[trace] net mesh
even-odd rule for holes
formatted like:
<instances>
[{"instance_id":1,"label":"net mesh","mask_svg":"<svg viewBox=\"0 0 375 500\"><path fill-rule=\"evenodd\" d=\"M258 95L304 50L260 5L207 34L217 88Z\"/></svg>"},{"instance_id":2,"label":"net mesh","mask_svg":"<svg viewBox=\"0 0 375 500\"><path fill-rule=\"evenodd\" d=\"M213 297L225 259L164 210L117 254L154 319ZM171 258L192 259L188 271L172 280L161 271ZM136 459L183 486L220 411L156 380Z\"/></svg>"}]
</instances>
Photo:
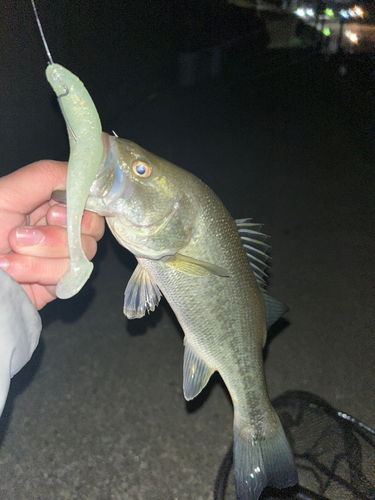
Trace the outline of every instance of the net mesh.
<instances>
[{"instance_id":1,"label":"net mesh","mask_svg":"<svg viewBox=\"0 0 375 500\"><path fill-rule=\"evenodd\" d=\"M309 499L332 500L375 500L375 431L348 415L335 409L324 400L311 393L299 391L290 391L276 398L273 402L292 447L298 472L299 483L296 487L282 491L266 489L261 496L261 500L305 500ZM215 500L229 500L233 497L226 496L228 478L233 460L232 448L224 458L216 479L214 495Z\"/></svg>"}]
</instances>

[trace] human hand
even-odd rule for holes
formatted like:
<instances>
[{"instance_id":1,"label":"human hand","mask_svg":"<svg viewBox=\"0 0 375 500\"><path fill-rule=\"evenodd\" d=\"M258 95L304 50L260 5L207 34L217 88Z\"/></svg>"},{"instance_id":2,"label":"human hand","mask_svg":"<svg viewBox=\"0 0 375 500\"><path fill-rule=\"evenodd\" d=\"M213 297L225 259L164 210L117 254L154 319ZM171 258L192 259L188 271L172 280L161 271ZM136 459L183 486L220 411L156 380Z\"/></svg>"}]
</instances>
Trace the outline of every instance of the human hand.
<instances>
[{"instance_id":1,"label":"human hand","mask_svg":"<svg viewBox=\"0 0 375 500\"><path fill-rule=\"evenodd\" d=\"M49 302L56 298L55 289L57 283L70 266L69 252L67 240L66 219L66 208L51 199L52 191L65 189L67 169L67 163L48 160L36 162L20 169L0 179L0 268L4 270L15 280L20 283L37 309L41 309ZM89 260L93 258L97 249L97 241L104 235L104 218L85 210L82 220L82 247Z\"/></svg>"}]
</instances>

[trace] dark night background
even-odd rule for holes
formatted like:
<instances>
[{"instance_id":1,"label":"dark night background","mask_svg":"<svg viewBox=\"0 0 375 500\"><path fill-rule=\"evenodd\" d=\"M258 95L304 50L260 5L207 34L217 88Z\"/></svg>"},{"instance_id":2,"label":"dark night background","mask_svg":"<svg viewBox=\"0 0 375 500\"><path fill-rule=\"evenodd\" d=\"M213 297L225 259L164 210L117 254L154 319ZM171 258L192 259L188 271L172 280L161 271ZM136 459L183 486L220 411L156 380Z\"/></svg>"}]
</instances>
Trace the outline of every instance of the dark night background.
<instances>
[{"instance_id":1,"label":"dark night background","mask_svg":"<svg viewBox=\"0 0 375 500\"><path fill-rule=\"evenodd\" d=\"M271 398L291 389L308 390L373 427L375 410L373 292L374 264L373 217L374 173L374 60L369 56L325 56L311 49L265 49L269 39L263 22L222 2L169 0L87 1L37 1L37 8L53 58L83 80L97 107L104 130L132 140L199 176L217 193L234 218L249 217L264 224L264 232L271 236L270 293L291 307L288 315L271 333L266 351L265 369ZM56 301L41 312L44 325L41 341L30 363L14 379L0 426L0 496L2 500L86 499L213 500L212 487L218 468L232 440L232 407L228 396L217 375L197 400L187 404L182 395L182 331L165 301L147 318L129 323L122 315L123 291L135 265L135 258L119 246L108 232L99 245L93 277L78 296L67 301ZM38 159L68 160L67 132L54 95L44 76L47 60L29 1L3 0L0 5L0 175L4 175ZM185 86L180 63L190 53L198 54L197 81ZM212 45L221 46L221 70L214 79L208 75ZM226 498L234 500L233 484Z\"/></svg>"}]
</instances>

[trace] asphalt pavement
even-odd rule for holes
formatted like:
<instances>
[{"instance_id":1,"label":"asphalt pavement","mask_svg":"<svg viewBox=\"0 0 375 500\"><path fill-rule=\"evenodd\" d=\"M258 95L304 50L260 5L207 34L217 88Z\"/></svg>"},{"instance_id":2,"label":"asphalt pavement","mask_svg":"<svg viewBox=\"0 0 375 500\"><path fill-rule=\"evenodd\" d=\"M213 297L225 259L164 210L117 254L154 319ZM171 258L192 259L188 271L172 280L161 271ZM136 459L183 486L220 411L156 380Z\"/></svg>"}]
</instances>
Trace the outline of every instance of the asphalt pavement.
<instances>
[{"instance_id":1,"label":"asphalt pavement","mask_svg":"<svg viewBox=\"0 0 375 500\"><path fill-rule=\"evenodd\" d=\"M103 121L103 129L128 139L196 174L216 192L234 218L250 217L264 224L263 231L271 236L269 293L289 306L290 312L274 331L266 347L265 370L271 398L293 389L310 391L373 428L375 411L373 278L375 252L373 234L374 159L371 138L371 84L358 83L350 63L329 61L313 53L276 51L238 65L224 59L221 75L184 88L178 84L178 78L139 85L131 91L123 75L116 86L114 75L99 75L100 64L79 74L79 61L71 63L92 94ZM122 314L123 292L136 263L134 257L118 245L108 231L98 248L93 276L81 292L71 300L53 302L41 311L44 326L41 341L31 361L12 381L9 397L0 424L0 496L1 500L213 500L213 486L220 464L232 441L232 406L224 385L216 375L197 399L186 404L182 391L183 334L165 299L151 316L129 322ZM32 75L22 79L25 64L7 66L7 75L1 74L2 94L2 173L6 173L25 164L43 158L67 159L66 133L53 97L44 83L42 56L34 60ZM229 482L227 500L234 500L234 487ZM16 63L17 45L6 61ZM109 78L108 91L103 95L104 79ZM32 18L25 16L25 27ZM33 89L26 101L21 99Z\"/></svg>"}]
</instances>

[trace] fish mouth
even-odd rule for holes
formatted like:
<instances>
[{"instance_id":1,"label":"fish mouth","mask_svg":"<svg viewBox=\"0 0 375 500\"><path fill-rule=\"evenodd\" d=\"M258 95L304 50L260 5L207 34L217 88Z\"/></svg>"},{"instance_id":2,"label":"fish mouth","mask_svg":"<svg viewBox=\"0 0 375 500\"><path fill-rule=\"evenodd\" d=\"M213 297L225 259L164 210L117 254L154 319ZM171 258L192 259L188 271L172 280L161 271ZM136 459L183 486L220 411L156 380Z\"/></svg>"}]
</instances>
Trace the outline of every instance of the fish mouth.
<instances>
[{"instance_id":1,"label":"fish mouth","mask_svg":"<svg viewBox=\"0 0 375 500\"><path fill-rule=\"evenodd\" d=\"M88 197L85 208L86 210L94 212L109 219L121 218L121 224L125 226L130 234L134 233L143 234L142 240L146 241L150 237L154 236L163 230L174 216L178 209L181 196L177 195L174 199L171 199L171 208L167 213L157 221L153 221L148 224L139 224L127 218L121 209L121 200L125 200L131 196L133 187L128 175L124 171L118 158L118 150L116 141L116 137L103 133L102 136L104 149L103 158L96 177L89 190ZM57 201L62 203L66 203L66 191L54 191L51 196ZM135 150L130 146L126 146L127 151L131 154Z\"/></svg>"},{"instance_id":2,"label":"fish mouth","mask_svg":"<svg viewBox=\"0 0 375 500\"><path fill-rule=\"evenodd\" d=\"M129 233L133 233L144 234L145 239L154 236L163 230L168 224L175 214L178 209L181 195L177 195L171 202L171 207L167 214L162 217L157 221L153 221L148 224L139 224L130 220L122 213L121 206L121 200L125 200L131 196L133 187L128 175L124 171L118 158L118 149L116 141L116 137L103 134L103 144L105 150L101 167L89 191L89 196L86 209L95 211L108 219L113 218L121 218L121 224L126 227ZM132 154L135 150L130 146L126 144L126 149L128 153Z\"/></svg>"},{"instance_id":3,"label":"fish mouth","mask_svg":"<svg viewBox=\"0 0 375 500\"><path fill-rule=\"evenodd\" d=\"M131 184L126 173L122 170L121 165L118 159L118 151L115 137L103 134L103 143L105 151L103 157L103 161L100 167L97 175L89 191L89 195L100 199L103 201L104 205L108 207L117 200L121 198L125 199L130 196L132 189ZM113 182L109 182L111 178Z\"/></svg>"},{"instance_id":4,"label":"fish mouth","mask_svg":"<svg viewBox=\"0 0 375 500\"><path fill-rule=\"evenodd\" d=\"M91 211L98 213L101 215L106 215L106 209L111 203L122 196L129 196L131 191L130 182L126 182L126 175L122 172L121 167L118 161L118 155L115 137L110 136L106 133L102 133L103 149L103 157L96 176L88 192L88 198L85 209ZM52 192L52 198L61 203L66 204L66 190L56 190Z\"/></svg>"}]
</instances>

